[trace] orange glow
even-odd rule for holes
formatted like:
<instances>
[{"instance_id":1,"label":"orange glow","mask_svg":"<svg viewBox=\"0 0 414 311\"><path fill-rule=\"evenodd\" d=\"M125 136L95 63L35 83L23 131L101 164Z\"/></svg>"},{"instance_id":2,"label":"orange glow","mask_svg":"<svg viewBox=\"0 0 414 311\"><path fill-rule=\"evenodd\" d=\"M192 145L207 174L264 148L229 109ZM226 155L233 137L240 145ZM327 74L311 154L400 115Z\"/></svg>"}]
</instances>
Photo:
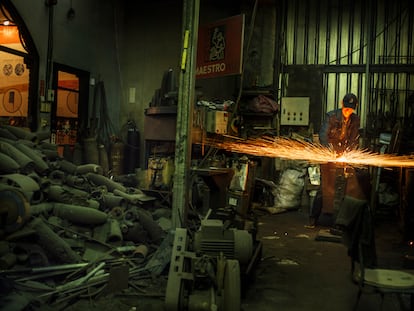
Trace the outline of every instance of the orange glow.
<instances>
[{"instance_id":1,"label":"orange glow","mask_svg":"<svg viewBox=\"0 0 414 311\"><path fill-rule=\"evenodd\" d=\"M345 163L349 161L348 160L345 155L343 155L339 156L336 160L337 162L341 162Z\"/></svg>"},{"instance_id":2,"label":"orange glow","mask_svg":"<svg viewBox=\"0 0 414 311\"><path fill-rule=\"evenodd\" d=\"M6 26L0 25L0 44L4 44L2 45L9 44L13 44L20 43L19 34L19 32L17 26Z\"/></svg>"},{"instance_id":3,"label":"orange glow","mask_svg":"<svg viewBox=\"0 0 414 311\"><path fill-rule=\"evenodd\" d=\"M346 163L353 166L362 166L393 167L414 167L414 155L401 156L389 154L380 154L367 150L358 149L356 150L345 151L342 155L338 155L332 148L324 146L320 144L278 137L274 138L270 137L266 137L254 139L249 139L245 140L232 137L223 136L222 139L207 139L204 143L216 148L238 153L247 154L255 156L265 157L282 158L296 160L305 160L311 163L325 163L329 162L340 163Z\"/></svg>"}]
</instances>

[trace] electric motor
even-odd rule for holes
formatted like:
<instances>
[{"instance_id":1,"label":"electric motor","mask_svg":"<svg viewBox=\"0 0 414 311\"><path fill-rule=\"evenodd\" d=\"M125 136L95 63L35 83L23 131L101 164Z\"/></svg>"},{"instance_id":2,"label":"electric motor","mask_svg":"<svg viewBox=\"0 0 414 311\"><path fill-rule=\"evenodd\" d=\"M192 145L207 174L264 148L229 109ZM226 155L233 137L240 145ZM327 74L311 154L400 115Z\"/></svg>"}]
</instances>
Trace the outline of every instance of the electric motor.
<instances>
[{"instance_id":1,"label":"electric motor","mask_svg":"<svg viewBox=\"0 0 414 311\"><path fill-rule=\"evenodd\" d=\"M195 252L211 256L219 256L221 252L228 259L237 259L241 265L248 263L251 258L253 251L253 239L251 235L248 231L231 228L232 229L224 229L223 220L213 219L202 220L200 230L195 233L194 240L194 248Z\"/></svg>"}]
</instances>

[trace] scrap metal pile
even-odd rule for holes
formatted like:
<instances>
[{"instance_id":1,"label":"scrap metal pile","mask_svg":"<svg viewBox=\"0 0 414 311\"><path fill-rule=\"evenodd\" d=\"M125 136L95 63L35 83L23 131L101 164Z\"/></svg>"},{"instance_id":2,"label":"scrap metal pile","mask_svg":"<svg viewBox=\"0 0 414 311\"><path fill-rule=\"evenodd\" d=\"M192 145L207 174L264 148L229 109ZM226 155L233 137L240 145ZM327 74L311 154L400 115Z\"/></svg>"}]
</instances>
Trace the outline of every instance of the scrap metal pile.
<instances>
[{"instance_id":1,"label":"scrap metal pile","mask_svg":"<svg viewBox=\"0 0 414 311\"><path fill-rule=\"evenodd\" d=\"M58 308L73 303L73 299L96 297L103 293L109 293L128 288L142 291L142 280L161 274L170 261L173 238L169 231L168 222L170 209L154 209L155 198L148 196L138 189L126 186L104 175L102 168L98 164L90 163L76 165L59 156L56 145L44 142L34 133L9 126L1 126L0 132L0 287L2 292L0 298L0 309L21 310L47 304Z\"/></svg>"}]
</instances>

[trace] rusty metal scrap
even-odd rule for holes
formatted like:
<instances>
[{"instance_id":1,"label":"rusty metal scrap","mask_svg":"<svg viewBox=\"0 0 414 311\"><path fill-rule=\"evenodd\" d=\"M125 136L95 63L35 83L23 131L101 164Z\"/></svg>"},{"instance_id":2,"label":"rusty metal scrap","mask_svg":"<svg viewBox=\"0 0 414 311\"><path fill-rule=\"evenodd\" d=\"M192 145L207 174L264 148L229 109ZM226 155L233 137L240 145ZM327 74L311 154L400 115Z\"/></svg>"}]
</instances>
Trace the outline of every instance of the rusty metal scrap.
<instances>
[{"instance_id":1,"label":"rusty metal scrap","mask_svg":"<svg viewBox=\"0 0 414 311\"><path fill-rule=\"evenodd\" d=\"M46 250L49 256L53 259L60 261L64 263L76 263L81 261L81 257L74 251L70 247L60 236L56 233L40 218L36 218L27 225L36 231L38 239L38 243Z\"/></svg>"},{"instance_id":2,"label":"rusty metal scrap","mask_svg":"<svg viewBox=\"0 0 414 311\"><path fill-rule=\"evenodd\" d=\"M0 278L7 280L10 285L4 294L11 301L22 294L35 291L37 299L31 294L22 299L27 305L47 303L53 305L67 304L75 298L92 297L105 293L104 288L118 279L127 280L123 284L132 284L146 276L159 274L169 262L171 248L167 245L171 243L168 233L162 229L154 219L151 208L156 199L143 193L139 189L131 188L109 178L99 164L93 163L75 164L59 156L56 145L40 141L40 135L8 127L0 126L0 198L7 196L6 191L16 193L24 205L13 199L0 206L0 240L4 241L0 246Z\"/></svg>"}]
</instances>

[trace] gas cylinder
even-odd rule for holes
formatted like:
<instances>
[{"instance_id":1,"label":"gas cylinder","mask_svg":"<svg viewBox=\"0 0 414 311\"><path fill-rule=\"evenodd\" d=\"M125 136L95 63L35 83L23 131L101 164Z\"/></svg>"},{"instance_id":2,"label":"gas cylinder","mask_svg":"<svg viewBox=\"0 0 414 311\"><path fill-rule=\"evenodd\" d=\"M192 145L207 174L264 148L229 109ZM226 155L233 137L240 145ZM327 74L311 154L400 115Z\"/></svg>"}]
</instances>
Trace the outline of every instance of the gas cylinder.
<instances>
[{"instance_id":1,"label":"gas cylinder","mask_svg":"<svg viewBox=\"0 0 414 311\"><path fill-rule=\"evenodd\" d=\"M103 171L103 175L107 176L109 171L109 161L107 152L105 146L102 144L101 143L98 147L99 161L100 166L101 166Z\"/></svg>"},{"instance_id":2,"label":"gas cylinder","mask_svg":"<svg viewBox=\"0 0 414 311\"><path fill-rule=\"evenodd\" d=\"M127 143L125 147L125 173L135 173L135 169L139 167L140 144L140 139L139 132L135 126L131 126L128 130L127 135Z\"/></svg>"}]
</instances>

